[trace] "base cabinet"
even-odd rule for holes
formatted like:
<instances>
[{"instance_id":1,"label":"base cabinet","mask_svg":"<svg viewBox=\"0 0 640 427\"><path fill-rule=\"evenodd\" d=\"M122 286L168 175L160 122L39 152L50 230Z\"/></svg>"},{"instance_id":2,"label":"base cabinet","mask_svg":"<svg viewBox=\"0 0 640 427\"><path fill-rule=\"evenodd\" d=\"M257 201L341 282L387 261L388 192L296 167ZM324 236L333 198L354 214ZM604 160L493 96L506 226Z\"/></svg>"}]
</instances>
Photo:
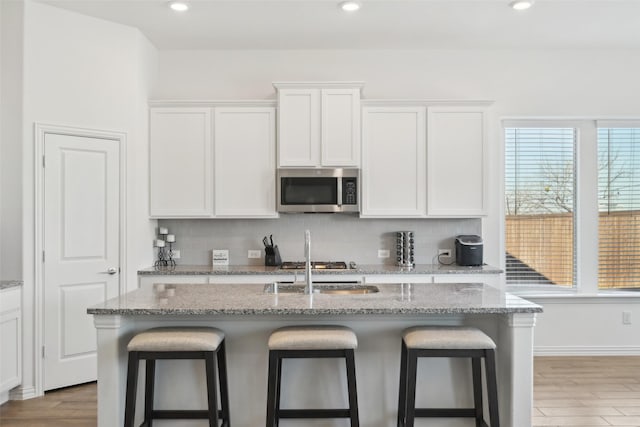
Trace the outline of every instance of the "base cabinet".
<instances>
[{"instance_id":1,"label":"base cabinet","mask_svg":"<svg viewBox=\"0 0 640 427\"><path fill-rule=\"evenodd\" d=\"M21 296L21 288L11 288L0 291L0 394L4 394L9 390L21 384L22 361Z\"/></svg>"}]
</instances>

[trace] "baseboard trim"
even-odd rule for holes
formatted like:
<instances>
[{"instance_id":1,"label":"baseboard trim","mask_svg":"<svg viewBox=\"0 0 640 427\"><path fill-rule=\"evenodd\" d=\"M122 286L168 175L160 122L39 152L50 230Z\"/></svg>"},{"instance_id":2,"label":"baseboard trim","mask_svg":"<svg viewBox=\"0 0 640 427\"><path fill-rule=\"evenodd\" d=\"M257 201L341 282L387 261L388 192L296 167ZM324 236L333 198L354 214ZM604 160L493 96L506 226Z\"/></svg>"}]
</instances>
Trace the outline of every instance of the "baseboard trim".
<instances>
[{"instance_id":1,"label":"baseboard trim","mask_svg":"<svg viewBox=\"0 0 640 427\"><path fill-rule=\"evenodd\" d=\"M12 390L11 389L9 396L11 400L26 400L38 397L36 393L35 387L18 387Z\"/></svg>"},{"instance_id":2,"label":"baseboard trim","mask_svg":"<svg viewBox=\"0 0 640 427\"><path fill-rule=\"evenodd\" d=\"M640 355L640 346L534 346L534 356L636 356Z\"/></svg>"}]
</instances>

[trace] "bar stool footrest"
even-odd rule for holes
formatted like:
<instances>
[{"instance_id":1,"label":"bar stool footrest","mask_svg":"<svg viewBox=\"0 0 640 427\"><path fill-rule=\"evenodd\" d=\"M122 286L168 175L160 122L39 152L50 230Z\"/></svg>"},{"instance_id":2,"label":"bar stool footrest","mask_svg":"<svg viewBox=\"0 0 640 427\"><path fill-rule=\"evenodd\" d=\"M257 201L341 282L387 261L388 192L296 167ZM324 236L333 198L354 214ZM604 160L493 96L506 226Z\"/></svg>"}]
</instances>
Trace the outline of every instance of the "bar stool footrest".
<instances>
[{"instance_id":1,"label":"bar stool footrest","mask_svg":"<svg viewBox=\"0 0 640 427\"><path fill-rule=\"evenodd\" d=\"M418 417L467 417L476 418L476 412L474 408L415 408L415 416Z\"/></svg>"},{"instance_id":2,"label":"bar stool footrest","mask_svg":"<svg viewBox=\"0 0 640 427\"><path fill-rule=\"evenodd\" d=\"M350 414L349 409L280 409L278 412L278 418L292 418L296 419L311 418L349 418Z\"/></svg>"}]
</instances>

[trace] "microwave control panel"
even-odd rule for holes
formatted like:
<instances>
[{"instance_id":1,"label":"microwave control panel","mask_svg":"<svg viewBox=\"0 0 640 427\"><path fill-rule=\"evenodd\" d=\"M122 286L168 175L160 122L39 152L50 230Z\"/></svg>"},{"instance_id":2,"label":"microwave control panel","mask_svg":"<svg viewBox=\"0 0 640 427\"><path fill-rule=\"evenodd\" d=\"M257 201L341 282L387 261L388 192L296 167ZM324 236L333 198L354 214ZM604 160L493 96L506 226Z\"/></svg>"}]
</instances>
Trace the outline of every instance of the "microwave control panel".
<instances>
[{"instance_id":1,"label":"microwave control panel","mask_svg":"<svg viewBox=\"0 0 640 427\"><path fill-rule=\"evenodd\" d=\"M344 205L357 205L357 178L353 177L349 178L344 177L342 184L342 201Z\"/></svg>"}]
</instances>

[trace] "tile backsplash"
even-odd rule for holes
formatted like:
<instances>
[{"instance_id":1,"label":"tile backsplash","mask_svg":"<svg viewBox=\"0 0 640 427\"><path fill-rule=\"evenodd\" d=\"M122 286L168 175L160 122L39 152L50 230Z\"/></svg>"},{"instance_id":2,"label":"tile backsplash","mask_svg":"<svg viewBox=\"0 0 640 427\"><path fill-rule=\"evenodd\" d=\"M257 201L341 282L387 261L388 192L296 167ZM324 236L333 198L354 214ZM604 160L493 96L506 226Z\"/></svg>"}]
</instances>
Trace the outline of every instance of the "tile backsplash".
<instances>
[{"instance_id":1,"label":"tile backsplash","mask_svg":"<svg viewBox=\"0 0 640 427\"><path fill-rule=\"evenodd\" d=\"M395 231L414 231L415 262L419 264L434 263L438 248L453 248L455 236L461 234L481 234L481 219L361 219L355 215L333 214L284 214L278 219L193 219L159 220L157 225L169 228L169 232L177 237L173 248L181 251L181 257L176 263L183 265L210 265L212 249L228 249L231 265L264 265L264 255L263 236L273 235L274 242L279 248L283 261L303 260L304 248L304 230L310 229L312 259L324 261L354 261L359 264L395 264ZM248 259L248 250L261 250L261 259ZM390 250L390 258L378 258L378 249Z\"/></svg>"}]
</instances>

